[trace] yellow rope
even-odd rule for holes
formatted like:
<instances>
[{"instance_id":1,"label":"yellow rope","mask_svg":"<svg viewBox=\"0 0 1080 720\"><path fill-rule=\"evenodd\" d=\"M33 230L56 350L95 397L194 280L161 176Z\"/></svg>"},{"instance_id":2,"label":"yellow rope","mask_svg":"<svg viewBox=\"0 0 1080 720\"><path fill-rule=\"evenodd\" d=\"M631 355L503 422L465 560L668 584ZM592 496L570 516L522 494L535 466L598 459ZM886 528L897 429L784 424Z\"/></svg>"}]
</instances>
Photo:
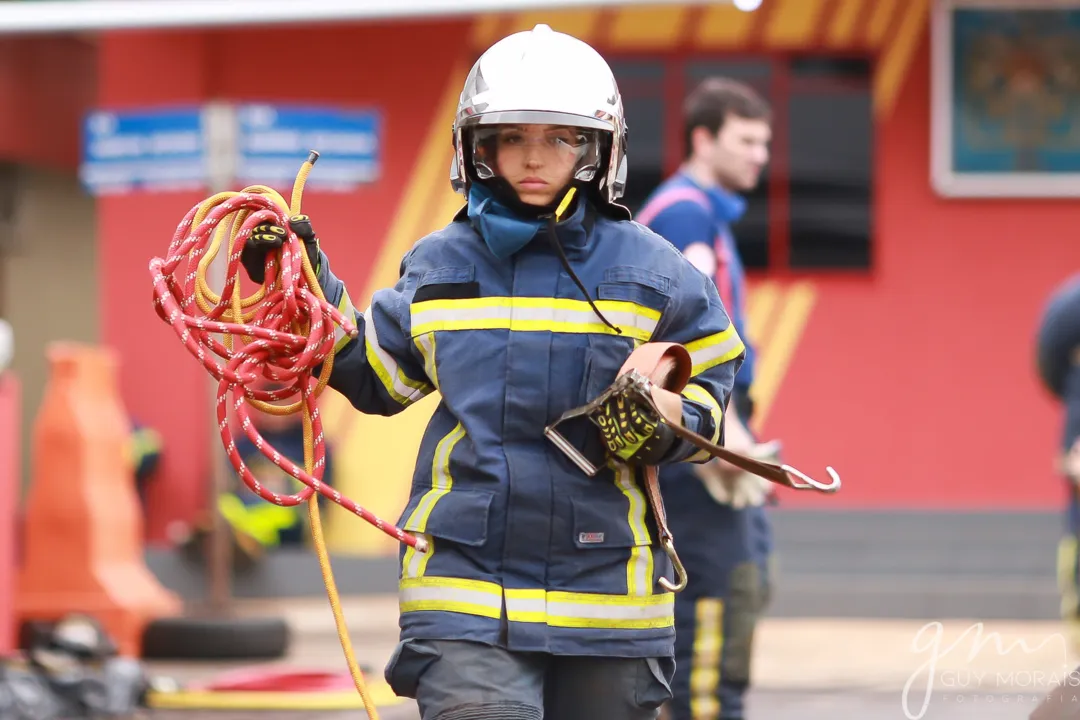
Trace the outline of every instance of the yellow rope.
<instances>
[{"instance_id":1,"label":"yellow rope","mask_svg":"<svg viewBox=\"0 0 1080 720\"><path fill-rule=\"evenodd\" d=\"M339 638L351 676L370 720L378 720L378 713L356 659L341 605L325 541L318 502L319 494L314 492L308 500L308 513L313 541ZM239 210L219 223L211 243L197 268L196 285L196 301L203 312L211 311L221 299L205 282L207 269L220 250L224 237L228 235L227 251L229 257L243 249L235 247L239 230L248 214L249 210ZM290 204L286 205L283 197L273 189L262 185L249 186L240 192L221 192L204 201L192 221L192 228L196 227L216 205L241 193L253 193L267 196L292 217L300 213L303 190L317 155L313 154L301 167L295 180ZM312 475L314 467L314 441L311 415L302 398L289 405L278 405L248 398L247 402L258 410L275 415L288 415L302 410L305 472ZM221 318L224 322L246 323L254 318L257 304L267 295L265 285L247 299L240 296L240 283L236 282L230 299L231 311L226 311ZM321 299L325 298L305 246L301 241L301 257L304 275L310 290ZM333 353L324 362L314 393L317 398L326 386L333 366ZM310 330L294 325L293 332L302 333ZM231 349L231 335L225 335L225 345Z\"/></svg>"}]
</instances>

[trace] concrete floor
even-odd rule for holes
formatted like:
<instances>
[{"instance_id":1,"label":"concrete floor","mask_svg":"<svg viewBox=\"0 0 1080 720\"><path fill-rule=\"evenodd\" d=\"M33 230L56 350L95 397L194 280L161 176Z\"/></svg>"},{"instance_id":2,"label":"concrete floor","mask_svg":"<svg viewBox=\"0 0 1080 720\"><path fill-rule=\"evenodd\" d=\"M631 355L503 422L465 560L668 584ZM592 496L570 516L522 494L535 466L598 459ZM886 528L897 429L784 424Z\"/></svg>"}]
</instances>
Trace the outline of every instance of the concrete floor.
<instances>
[{"instance_id":1,"label":"concrete floor","mask_svg":"<svg viewBox=\"0 0 1080 720\"><path fill-rule=\"evenodd\" d=\"M805 692L766 690L754 693L750 701L748 718L758 720L920 720L1021 720L1029 717L1037 703L1029 698L1018 699L1010 695L990 695L958 702L943 697L926 707L924 715L921 705L910 706L907 715L896 693L867 692L862 690ZM157 711L149 715L154 720L338 720L366 718L366 713L359 711L325 713L296 712L188 713ZM381 720L419 720L419 714L412 703L379 710Z\"/></svg>"},{"instance_id":2,"label":"concrete floor","mask_svg":"<svg viewBox=\"0 0 1080 720\"><path fill-rule=\"evenodd\" d=\"M749 718L756 720L890 720L999 720L1027 718L1049 690L1077 665L1057 623L988 621L981 625L970 619L919 621L791 619L767 618L760 627L754 661L754 689L749 699ZM243 604L244 614L271 613L288 617L296 638L288 658L269 665L344 672L345 666L326 602L302 601ZM394 595L347 599L344 607L360 663L370 669L371 683L380 681L382 668L393 649L397 635L397 609ZM362 709L345 712L225 712L152 711L155 720L328 720L365 717ZM202 681L236 665L204 665L153 663L150 671L186 683ZM418 720L412 701L379 709L381 720ZM1073 704L1080 708L1080 696Z\"/></svg>"}]
</instances>

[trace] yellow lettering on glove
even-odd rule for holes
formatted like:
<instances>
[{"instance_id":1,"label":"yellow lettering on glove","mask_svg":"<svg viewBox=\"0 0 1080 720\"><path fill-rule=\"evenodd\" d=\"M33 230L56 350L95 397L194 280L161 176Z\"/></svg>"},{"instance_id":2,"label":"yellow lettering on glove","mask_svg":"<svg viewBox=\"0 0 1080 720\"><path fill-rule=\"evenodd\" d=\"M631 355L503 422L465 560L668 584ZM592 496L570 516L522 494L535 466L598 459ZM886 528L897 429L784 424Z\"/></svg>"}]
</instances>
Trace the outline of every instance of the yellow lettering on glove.
<instances>
[{"instance_id":1,"label":"yellow lettering on glove","mask_svg":"<svg viewBox=\"0 0 1080 720\"><path fill-rule=\"evenodd\" d=\"M596 419L606 447L609 453L627 462L636 455L654 433L656 428L656 420L648 414L637 404L630 402L624 397L616 397L603 405L603 412Z\"/></svg>"}]
</instances>

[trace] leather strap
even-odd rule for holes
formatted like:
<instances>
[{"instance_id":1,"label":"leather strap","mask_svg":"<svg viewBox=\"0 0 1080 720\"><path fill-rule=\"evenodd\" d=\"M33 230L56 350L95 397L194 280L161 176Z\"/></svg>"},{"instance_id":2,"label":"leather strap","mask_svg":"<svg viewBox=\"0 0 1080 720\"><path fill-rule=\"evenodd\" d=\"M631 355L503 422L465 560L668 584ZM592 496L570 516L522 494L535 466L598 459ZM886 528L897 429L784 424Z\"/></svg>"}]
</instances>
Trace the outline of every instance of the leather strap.
<instances>
[{"instance_id":1,"label":"leather strap","mask_svg":"<svg viewBox=\"0 0 1080 720\"><path fill-rule=\"evenodd\" d=\"M790 470L782 466L753 459L713 443L682 425L681 393L688 382L693 364L689 354L683 346L675 343L646 343L632 352L620 371L620 375L634 369L649 379L653 384L651 394L655 408L663 417L676 436L709 454L753 474L790 488L806 489L807 485L792 478Z\"/></svg>"},{"instance_id":2,"label":"leather strap","mask_svg":"<svg viewBox=\"0 0 1080 720\"><path fill-rule=\"evenodd\" d=\"M651 391L654 404L669 425L681 427L682 409L680 393L685 387L691 375L692 361L688 351L681 345L674 343L645 343L633 352L620 370L620 375L635 369L653 383ZM668 591L677 592L685 588L687 579L684 569L674 549L674 539L669 527L664 504L659 485L658 467L652 465L644 467L644 480L646 495L658 529L660 543L672 561L677 578L673 583L662 577L659 582Z\"/></svg>"},{"instance_id":3,"label":"leather strap","mask_svg":"<svg viewBox=\"0 0 1080 720\"><path fill-rule=\"evenodd\" d=\"M682 398L680 394L689 380L692 370L692 360L686 348L676 343L646 343L632 352L620 371L620 376L632 371L648 380L649 397L643 399L651 402L652 409L659 414L676 436L714 457L725 461L743 470L776 483L795 489L813 489L822 492L836 492L840 486L840 478L831 468L827 468L832 483L826 484L816 481L788 465L778 465L757 460L732 451L714 443L682 425ZM673 536L670 530L659 486L658 467L647 465L644 469L645 490L657 527L661 544L672 562L676 573L676 580L673 584L664 577L658 582L668 591L677 592L686 586L685 571L675 551Z\"/></svg>"},{"instance_id":4,"label":"leather strap","mask_svg":"<svg viewBox=\"0 0 1080 720\"><path fill-rule=\"evenodd\" d=\"M796 489L813 489L823 492L836 492L840 486L840 478L830 466L826 468L832 480L830 484L819 483L789 465L776 465L741 455L715 444L682 425L682 393L691 375L692 360L686 348L676 343L646 343L632 352L620 370L618 380L602 395L586 405L566 412L556 421L545 428L545 434L590 477L599 470L556 430L559 423L595 412L610 394L631 389L659 415L675 435L710 455L763 478ZM645 465L643 471L646 494L658 529L660 543L672 562L676 575L675 583L661 577L658 583L670 592L677 592L685 588L687 580L685 572L676 552L659 486L658 467Z\"/></svg>"}]
</instances>

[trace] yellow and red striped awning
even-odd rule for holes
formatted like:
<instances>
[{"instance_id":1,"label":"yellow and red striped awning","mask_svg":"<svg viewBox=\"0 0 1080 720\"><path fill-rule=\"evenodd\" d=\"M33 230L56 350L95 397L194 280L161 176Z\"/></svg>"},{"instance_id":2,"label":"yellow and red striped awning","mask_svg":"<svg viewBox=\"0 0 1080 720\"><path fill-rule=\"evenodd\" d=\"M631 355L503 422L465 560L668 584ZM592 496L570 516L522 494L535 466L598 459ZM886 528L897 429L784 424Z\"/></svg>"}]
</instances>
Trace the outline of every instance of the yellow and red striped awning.
<instances>
[{"instance_id":1,"label":"yellow and red striped awning","mask_svg":"<svg viewBox=\"0 0 1080 720\"><path fill-rule=\"evenodd\" d=\"M506 35L542 23L575 36L606 52L650 52L679 50L689 52L729 52L809 51L868 54L880 59L875 74L875 110L880 114L890 111L923 29L927 26L929 0L765 0L759 10L745 13L726 3L703 8L673 5L484 15L475 19L469 44L478 52Z\"/></svg>"}]
</instances>

